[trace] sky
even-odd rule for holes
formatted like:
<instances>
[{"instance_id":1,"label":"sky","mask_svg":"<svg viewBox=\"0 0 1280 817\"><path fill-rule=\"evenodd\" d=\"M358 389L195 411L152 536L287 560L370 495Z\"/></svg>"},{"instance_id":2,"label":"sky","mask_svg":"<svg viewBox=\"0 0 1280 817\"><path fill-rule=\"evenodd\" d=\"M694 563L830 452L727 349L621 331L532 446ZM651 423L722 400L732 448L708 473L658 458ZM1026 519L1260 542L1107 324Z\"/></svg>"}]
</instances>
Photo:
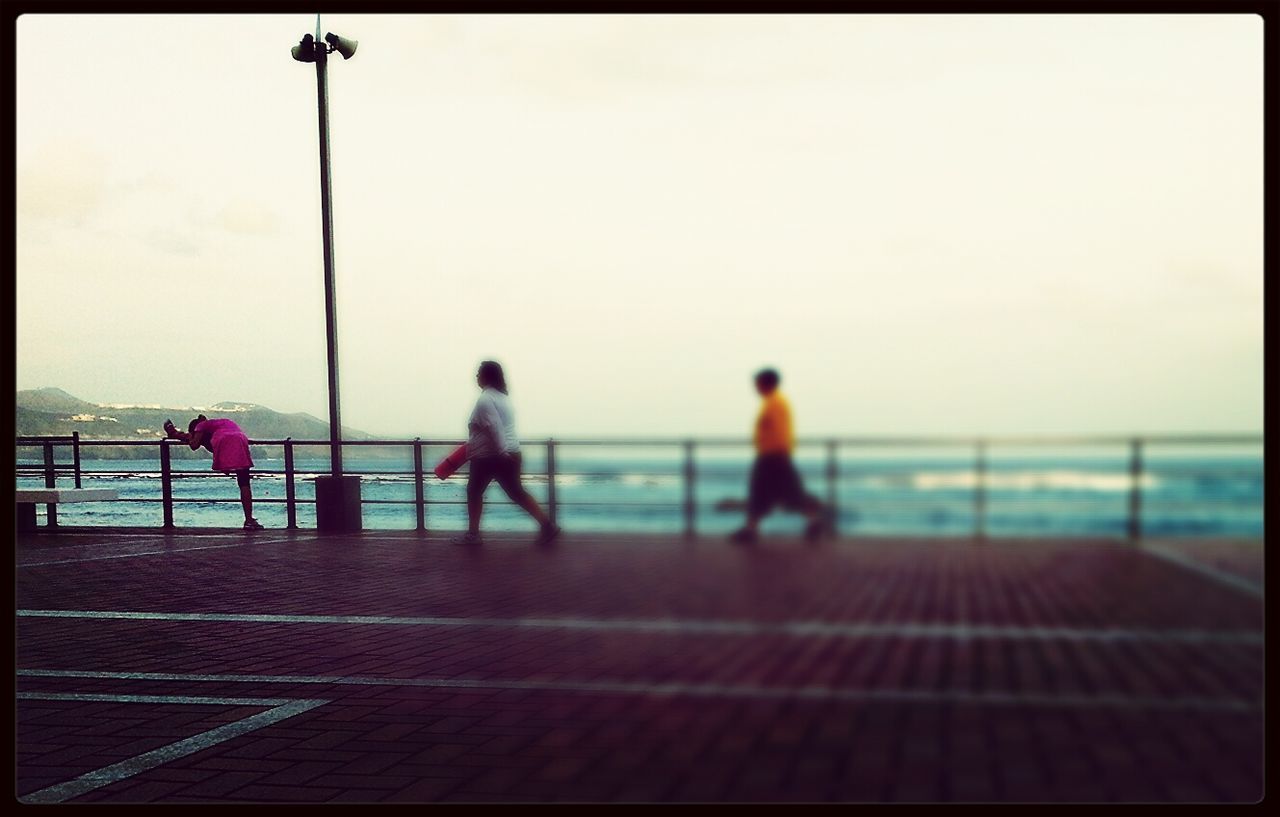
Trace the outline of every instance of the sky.
<instances>
[{"instance_id":1,"label":"sky","mask_svg":"<svg viewBox=\"0 0 1280 817\"><path fill-rule=\"evenodd\" d=\"M330 59L329 87L342 423L385 435L462 436L475 392L474 369L486 357L504 363L522 435L747 435L758 407L750 379L764 365L779 368L800 435L1249 432L1263 429L1263 21L1255 15L442 16L325 15L322 28L359 41L352 60ZM328 417L315 70L288 52L316 23L313 15L22 15L17 26L16 388L56 386L93 402L207 405L228 399Z\"/></svg>"}]
</instances>

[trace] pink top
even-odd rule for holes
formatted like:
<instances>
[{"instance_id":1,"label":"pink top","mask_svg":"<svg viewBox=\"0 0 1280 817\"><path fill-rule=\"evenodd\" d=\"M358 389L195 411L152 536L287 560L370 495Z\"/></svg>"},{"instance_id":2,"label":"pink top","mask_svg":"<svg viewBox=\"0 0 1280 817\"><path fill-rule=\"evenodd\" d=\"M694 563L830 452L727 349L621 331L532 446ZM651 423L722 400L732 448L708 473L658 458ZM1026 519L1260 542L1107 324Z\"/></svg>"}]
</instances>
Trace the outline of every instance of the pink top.
<instances>
[{"instance_id":1,"label":"pink top","mask_svg":"<svg viewBox=\"0 0 1280 817\"><path fill-rule=\"evenodd\" d=\"M253 467L253 462L250 455L247 437L236 423L230 419L220 418L204 420L196 425L194 431L207 436L213 455L213 470L228 472Z\"/></svg>"},{"instance_id":2,"label":"pink top","mask_svg":"<svg viewBox=\"0 0 1280 817\"><path fill-rule=\"evenodd\" d=\"M242 434L244 433L235 422L230 419L221 418L217 419L207 419L198 423L193 431L205 434L215 438L220 432L229 431Z\"/></svg>"}]
</instances>

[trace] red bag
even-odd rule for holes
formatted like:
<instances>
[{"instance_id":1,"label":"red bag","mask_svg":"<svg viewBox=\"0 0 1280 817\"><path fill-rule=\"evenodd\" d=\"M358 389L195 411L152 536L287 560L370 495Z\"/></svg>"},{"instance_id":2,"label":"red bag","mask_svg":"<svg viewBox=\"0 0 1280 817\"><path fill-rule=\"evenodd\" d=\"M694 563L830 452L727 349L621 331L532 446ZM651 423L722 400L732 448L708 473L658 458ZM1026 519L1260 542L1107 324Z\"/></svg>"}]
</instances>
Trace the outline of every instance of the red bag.
<instances>
[{"instance_id":1,"label":"red bag","mask_svg":"<svg viewBox=\"0 0 1280 817\"><path fill-rule=\"evenodd\" d=\"M447 456L435 467L434 472L437 477L441 480L445 480L459 469L467 461L467 445L464 443L458 447Z\"/></svg>"}]
</instances>

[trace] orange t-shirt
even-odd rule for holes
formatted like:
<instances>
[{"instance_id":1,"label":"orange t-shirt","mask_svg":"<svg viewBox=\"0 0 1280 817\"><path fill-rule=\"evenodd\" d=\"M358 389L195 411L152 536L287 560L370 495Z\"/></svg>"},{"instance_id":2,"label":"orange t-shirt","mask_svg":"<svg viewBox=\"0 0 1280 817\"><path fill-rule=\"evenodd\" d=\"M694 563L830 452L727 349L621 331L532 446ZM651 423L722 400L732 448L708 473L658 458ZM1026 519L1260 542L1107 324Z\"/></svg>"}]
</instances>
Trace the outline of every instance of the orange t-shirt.
<instances>
[{"instance_id":1,"label":"orange t-shirt","mask_svg":"<svg viewBox=\"0 0 1280 817\"><path fill-rule=\"evenodd\" d=\"M783 453L792 453L794 442L791 415L789 404L779 391L776 390L764 398L755 431L755 446L758 454Z\"/></svg>"}]
</instances>

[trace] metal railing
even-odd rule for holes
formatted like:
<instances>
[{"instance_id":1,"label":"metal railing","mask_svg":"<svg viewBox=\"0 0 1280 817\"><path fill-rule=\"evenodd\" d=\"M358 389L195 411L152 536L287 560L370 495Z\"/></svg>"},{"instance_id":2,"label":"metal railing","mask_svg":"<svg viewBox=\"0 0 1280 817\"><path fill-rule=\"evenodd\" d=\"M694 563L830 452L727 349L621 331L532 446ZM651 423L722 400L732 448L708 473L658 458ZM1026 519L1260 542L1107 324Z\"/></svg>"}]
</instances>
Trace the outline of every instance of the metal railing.
<instances>
[{"instance_id":1,"label":"metal railing","mask_svg":"<svg viewBox=\"0 0 1280 817\"><path fill-rule=\"evenodd\" d=\"M1127 539L1136 542L1143 538L1143 511L1144 453L1149 446L1262 445L1262 434L1203 434L1136 437L1096 436L1015 436L978 438L945 436L892 437L856 437L797 440L797 448L821 446L825 451L826 502L839 519L840 452L855 449L894 448L955 448L971 450L974 478L972 490L973 538L980 541L988 538L990 447L1126 447L1128 455ZM39 447L43 454L42 464L17 463L18 476L43 476L46 487L56 487L57 477L72 477L80 488L82 476L81 449L85 447L157 447L158 472L161 490L159 499L134 497L117 502L160 502L164 528L174 528L174 506L179 503L236 503L239 499L212 497L174 497L173 480L218 477L216 472L174 471L170 446L182 444L172 440L86 440L75 434L64 437L18 437L17 448ZM697 536L697 452L701 449L734 448L749 449L751 442L738 438L681 439L677 438L551 439L525 442L523 446L544 448L548 515L555 522L560 506L608 504L648 507L670 507L671 503L601 503L565 502L557 497L557 478L596 475L590 472L558 472L556 450L563 447L670 448L682 453L682 467L673 475L682 477L682 507L683 533L689 537ZM409 447L412 451L413 470L398 471L346 469L347 474L362 476L413 475L414 499L364 499L362 504L413 504L417 530L426 531L429 506L439 504L465 504L465 501L428 500L423 447L453 448L461 439L415 439L343 440L340 445L352 447ZM300 470L294 465L297 447L328 447L330 440L250 439L250 446L282 448L284 470L254 469L254 473L284 476L285 498L255 498L254 503L284 503L288 529L298 529L297 506L316 502L297 495L297 478L327 474L328 470ZM57 464L54 453L59 446L72 447L72 463ZM128 476L140 473L137 469L126 471L90 471L91 476ZM48 525L58 526L55 506L48 506Z\"/></svg>"},{"instance_id":2,"label":"metal railing","mask_svg":"<svg viewBox=\"0 0 1280 817\"><path fill-rule=\"evenodd\" d=\"M55 460L55 446L62 445L69 446L72 450L72 462L70 466L70 472L73 477L75 488L82 488L80 444L79 431L63 436L50 436L34 438L20 437L16 439L19 447L27 444L40 446L43 457L43 464L40 472L44 478L46 488L55 488L58 469ZM56 504L46 504L46 514L48 523L52 528L58 525Z\"/></svg>"}]
</instances>

